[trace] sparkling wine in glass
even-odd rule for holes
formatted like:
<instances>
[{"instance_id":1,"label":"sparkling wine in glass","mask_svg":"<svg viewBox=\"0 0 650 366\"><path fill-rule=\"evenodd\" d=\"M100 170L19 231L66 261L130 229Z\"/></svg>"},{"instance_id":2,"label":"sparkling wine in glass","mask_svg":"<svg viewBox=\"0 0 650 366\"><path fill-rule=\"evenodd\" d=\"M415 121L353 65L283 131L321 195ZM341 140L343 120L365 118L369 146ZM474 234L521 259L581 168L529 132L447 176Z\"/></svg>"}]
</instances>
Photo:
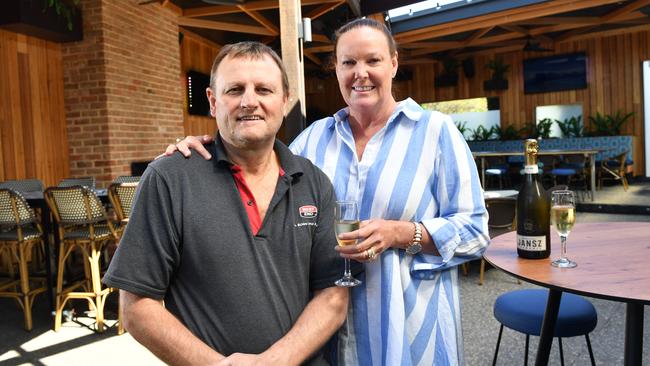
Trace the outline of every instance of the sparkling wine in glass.
<instances>
[{"instance_id":1,"label":"sparkling wine in glass","mask_svg":"<svg viewBox=\"0 0 650 366\"><path fill-rule=\"evenodd\" d=\"M566 244L567 238L576 221L575 208L575 195L573 191L567 190L552 191L551 221L559 235L561 240L561 257L551 262L551 265L561 268L572 268L577 266L576 262L572 261L566 257Z\"/></svg>"},{"instance_id":2,"label":"sparkling wine in glass","mask_svg":"<svg viewBox=\"0 0 650 366\"><path fill-rule=\"evenodd\" d=\"M357 239L353 239L343 240L338 238L338 234L354 231L359 229L359 216L358 207L356 201L337 201L335 209L335 231L339 245L341 246L352 245L356 244ZM345 257L345 268L343 277L335 282L336 285L342 287L351 287L358 286L362 282L352 277L350 266L350 260Z\"/></svg>"}]
</instances>

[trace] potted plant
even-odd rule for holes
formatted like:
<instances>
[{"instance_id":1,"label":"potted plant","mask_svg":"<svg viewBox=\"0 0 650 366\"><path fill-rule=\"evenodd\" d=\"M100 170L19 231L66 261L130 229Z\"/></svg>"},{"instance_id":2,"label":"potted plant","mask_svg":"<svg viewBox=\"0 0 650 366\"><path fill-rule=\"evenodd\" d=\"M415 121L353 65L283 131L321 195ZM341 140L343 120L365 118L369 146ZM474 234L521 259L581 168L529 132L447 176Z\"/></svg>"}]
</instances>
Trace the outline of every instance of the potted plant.
<instances>
[{"instance_id":1,"label":"potted plant","mask_svg":"<svg viewBox=\"0 0 650 366\"><path fill-rule=\"evenodd\" d=\"M582 116L572 116L572 117L565 119L561 121L556 119L555 121L558 125L562 133L562 136L566 138L575 137L582 137L583 133Z\"/></svg>"},{"instance_id":2,"label":"potted plant","mask_svg":"<svg viewBox=\"0 0 650 366\"><path fill-rule=\"evenodd\" d=\"M62 42L77 41L82 39L82 30L81 11L76 7L80 0L22 0L3 2L3 9L0 13L0 28L55 42Z\"/></svg>"},{"instance_id":3,"label":"potted plant","mask_svg":"<svg viewBox=\"0 0 650 366\"><path fill-rule=\"evenodd\" d=\"M457 85L458 79L458 75L459 63L457 59L451 58L445 58L442 62L443 68L443 73L439 76L435 77L436 86L441 87L446 87L453 86Z\"/></svg>"},{"instance_id":4,"label":"potted plant","mask_svg":"<svg viewBox=\"0 0 650 366\"><path fill-rule=\"evenodd\" d=\"M504 90L508 88L508 81L505 77L505 75L510 69L510 65L505 64L502 57L495 57L487 62L486 66L492 73L491 79L484 81L484 90L488 91L491 90Z\"/></svg>"},{"instance_id":5,"label":"potted plant","mask_svg":"<svg viewBox=\"0 0 650 366\"><path fill-rule=\"evenodd\" d=\"M496 126L493 128L493 132L495 133L498 140L516 140L520 138L520 130L516 129L513 125L509 125L506 127Z\"/></svg>"},{"instance_id":6,"label":"potted plant","mask_svg":"<svg viewBox=\"0 0 650 366\"><path fill-rule=\"evenodd\" d=\"M522 128L523 138L542 139L546 139L550 138L551 129L553 122L550 118L543 118L538 123L532 122L526 123L524 128Z\"/></svg>"},{"instance_id":7,"label":"potted plant","mask_svg":"<svg viewBox=\"0 0 650 366\"><path fill-rule=\"evenodd\" d=\"M455 124L460 133L465 137L465 133L469 131L468 127L467 126L467 121L456 121Z\"/></svg>"},{"instance_id":8,"label":"potted plant","mask_svg":"<svg viewBox=\"0 0 650 366\"><path fill-rule=\"evenodd\" d=\"M621 135L622 126L634 115L634 112L624 114L618 109L615 115L601 115L598 111L595 116L590 116L589 119L591 123L589 135L592 136L614 136Z\"/></svg>"},{"instance_id":9,"label":"potted plant","mask_svg":"<svg viewBox=\"0 0 650 366\"><path fill-rule=\"evenodd\" d=\"M494 127L492 127L488 129L483 126L484 125L479 125L476 129L472 130L470 129L471 134L470 141L485 141L489 140L493 138L494 131Z\"/></svg>"}]
</instances>

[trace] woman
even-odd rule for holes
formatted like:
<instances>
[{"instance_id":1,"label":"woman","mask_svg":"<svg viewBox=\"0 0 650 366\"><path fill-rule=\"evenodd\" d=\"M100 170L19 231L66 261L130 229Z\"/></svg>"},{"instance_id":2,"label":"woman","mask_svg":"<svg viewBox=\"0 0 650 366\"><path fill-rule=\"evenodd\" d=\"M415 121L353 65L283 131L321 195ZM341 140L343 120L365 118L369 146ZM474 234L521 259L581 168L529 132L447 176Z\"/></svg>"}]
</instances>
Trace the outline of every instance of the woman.
<instances>
[{"instance_id":1,"label":"woman","mask_svg":"<svg viewBox=\"0 0 650 366\"><path fill-rule=\"evenodd\" d=\"M358 200L363 223L358 231L341 234L341 238L361 238L357 245L337 248L341 256L366 263L365 274L361 275L362 285L352 289L351 304L346 323L339 333L338 362L347 365L457 365L463 362L457 265L480 257L488 242L487 217L475 164L467 145L449 117L436 112L426 112L410 98L398 103L390 93L398 65L395 41L385 26L371 19L357 19L338 29L335 47L336 73L341 93L348 107L327 118L315 122L298 136L290 146L293 152L308 158L324 171L333 182L338 200ZM202 147L197 138L189 138L178 146L185 155L189 155L188 145L200 151ZM166 152L171 153L177 146L171 145Z\"/></svg>"}]
</instances>

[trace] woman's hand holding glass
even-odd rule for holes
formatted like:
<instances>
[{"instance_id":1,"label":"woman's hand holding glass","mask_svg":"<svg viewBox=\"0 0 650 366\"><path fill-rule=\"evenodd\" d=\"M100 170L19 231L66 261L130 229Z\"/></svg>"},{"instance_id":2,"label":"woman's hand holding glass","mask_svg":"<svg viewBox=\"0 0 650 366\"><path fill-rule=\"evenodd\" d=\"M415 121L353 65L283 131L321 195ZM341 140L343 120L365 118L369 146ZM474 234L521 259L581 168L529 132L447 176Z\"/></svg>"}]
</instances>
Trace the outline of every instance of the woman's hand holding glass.
<instances>
[{"instance_id":1,"label":"woman's hand holding glass","mask_svg":"<svg viewBox=\"0 0 650 366\"><path fill-rule=\"evenodd\" d=\"M405 249L409 244L413 238L414 230L413 223L408 221L403 221L376 219L360 221L359 230L340 235L339 238L344 239L349 239L358 238L356 245L344 246L337 247L336 250L345 258L362 262L370 262L374 260L378 257L385 251L393 247L397 249Z\"/></svg>"},{"instance_id":2,"label":"woman's hand holding glass","mask_svg":"<svg viewBox=\"0 0 650 366\"><path fill-rule=\"evenodd\" d=\"M551 264L556 267L563 268L572 268L577 266L576 262L572 261L566 257L566 244L567 238L571 230L575 223L576 218L575 211L575 195L573 191L565 190L552 191L551 222L560 236L561 242L561 255L559 259L554 260Z\"/></svg>"}]
</instances>

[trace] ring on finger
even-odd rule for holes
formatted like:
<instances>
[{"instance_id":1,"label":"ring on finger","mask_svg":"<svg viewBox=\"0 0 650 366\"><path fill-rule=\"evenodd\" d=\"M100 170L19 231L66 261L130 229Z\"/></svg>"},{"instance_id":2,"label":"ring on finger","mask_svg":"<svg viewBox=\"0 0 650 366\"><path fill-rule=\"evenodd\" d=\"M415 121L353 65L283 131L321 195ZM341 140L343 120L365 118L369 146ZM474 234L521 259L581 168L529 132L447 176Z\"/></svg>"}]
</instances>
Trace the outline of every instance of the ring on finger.
<instances>
[{"instance_id":1,"label":"ring on finger","mask_svg":"<svg viewBox=\"0 0 650 366\"><path fill-rule=\"evenodd\" d=\"M375 253L374 248L373 249L372 247L368 249L369 252L368 259L373 260L374 260L377 254Z\"/></svg>"},{"instance_id":2,"label":"ring on finger","mask_svg":"<svg viewBox=\"0 0 650 366\"><path fill-rule=\"evenodd\" d=\"M177 137L175 140L175 144L177 144L183 140L183 138Z\"/></svg>"}]
</instances>

